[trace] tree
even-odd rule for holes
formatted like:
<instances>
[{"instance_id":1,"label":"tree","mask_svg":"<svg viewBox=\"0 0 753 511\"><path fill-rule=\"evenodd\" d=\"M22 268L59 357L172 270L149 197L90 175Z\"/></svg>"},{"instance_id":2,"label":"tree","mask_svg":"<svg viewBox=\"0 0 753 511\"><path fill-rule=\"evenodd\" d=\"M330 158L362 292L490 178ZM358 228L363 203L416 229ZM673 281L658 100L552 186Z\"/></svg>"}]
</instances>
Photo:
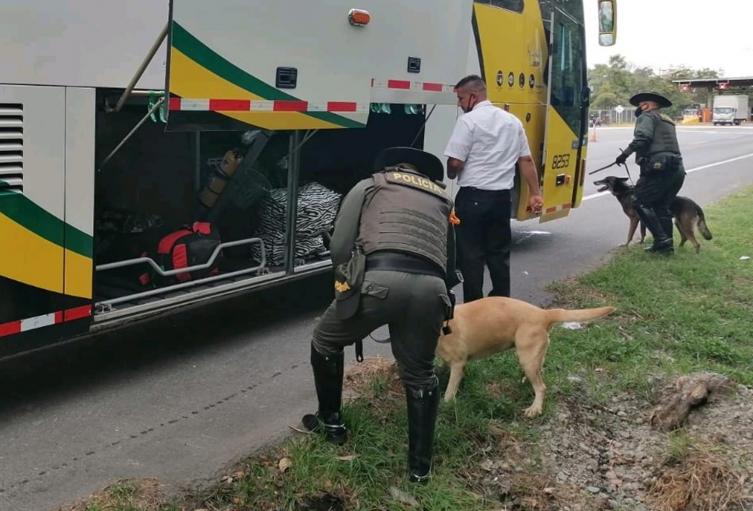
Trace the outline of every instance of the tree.
<instances>
[{"instance_id":1,"label":"tree","mask_svg":"<svg viewBox=\"0 0 753 511\"><path fill-rule=\"evenodd\" d=\"M674 67L657 73L652 67L638 67L631 64L621 55L612 55L608 64L598 64L588 70L588 82L592 92L591 109L611 109L618 105L629 105L629 98L639 91L653 91L663 95L672 101L673 106L665 111L670 116L679 116L684 108L690 105L701 104L706 104L709 92L705 89L682 91L672 80L677 80L697 78L719 78L719 71L707 68L696 70L685 67Z\"/></svg>"}]
</instances>

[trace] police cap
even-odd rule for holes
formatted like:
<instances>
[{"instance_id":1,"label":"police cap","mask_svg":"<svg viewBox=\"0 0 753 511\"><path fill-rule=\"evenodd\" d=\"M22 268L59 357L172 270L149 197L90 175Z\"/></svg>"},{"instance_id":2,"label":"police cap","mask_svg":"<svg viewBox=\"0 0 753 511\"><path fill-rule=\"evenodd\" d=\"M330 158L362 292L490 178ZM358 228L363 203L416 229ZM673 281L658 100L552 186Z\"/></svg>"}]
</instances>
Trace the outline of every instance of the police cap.
<instances>
[{"instance_id":1,"label":"police cap","mask_svg":"<svg viewBox=\"0 0 753 511\"><path fill-rule=\"evenodd\" d=\"M425 151L409 147L393 147L382 150L375 160L375 168L380 170L388 167L395 166L401 163L409 164L415 167L417 171L435 181L442 181L444 174L444 168L442 162L434 155Z\"/></svg>"}]
</instances>

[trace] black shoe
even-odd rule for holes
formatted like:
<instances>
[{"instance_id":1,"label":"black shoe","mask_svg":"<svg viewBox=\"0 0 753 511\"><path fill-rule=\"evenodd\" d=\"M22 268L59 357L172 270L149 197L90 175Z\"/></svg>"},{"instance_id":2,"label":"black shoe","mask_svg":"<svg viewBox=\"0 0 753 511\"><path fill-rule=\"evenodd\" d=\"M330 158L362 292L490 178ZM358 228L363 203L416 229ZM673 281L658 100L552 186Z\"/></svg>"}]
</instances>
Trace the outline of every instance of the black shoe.
<instances>
[{"instance_id":1,"label":"black shoe","mask_svg":"<svg viewBox=\"0 0 753 511\"><path fill-rule=\"evenodd\" d=\"M314 432L323 432L327 441L336 445L343 445L347 440L347 429L340 417L339 412L334 416L329 417L327 421L323 420L318 414L307 414L303 416L301 421L303 426L309 431Z\"/></svg>"},{"instance_id":2,"label":"black shoe","mask_svg":"<svg viewBox=\"0 0 753 511\"><path fill-rule=\"evenodd\" d=\"M653 253L663 255L673 255L674 253L673 242L671 238L652 243L654 244L650 247L643 250L648 253Z\"/></svg>"}]
</instances>

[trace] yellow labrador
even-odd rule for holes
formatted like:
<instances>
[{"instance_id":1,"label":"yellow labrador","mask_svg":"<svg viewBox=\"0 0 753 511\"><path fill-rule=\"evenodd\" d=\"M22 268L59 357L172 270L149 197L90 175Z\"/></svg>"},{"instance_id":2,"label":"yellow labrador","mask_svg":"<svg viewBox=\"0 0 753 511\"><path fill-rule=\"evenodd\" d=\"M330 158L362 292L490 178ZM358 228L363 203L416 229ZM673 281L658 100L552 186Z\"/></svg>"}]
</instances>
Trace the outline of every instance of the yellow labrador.
<instances>
[{"instance_id":1,"label":"yellow labrador","mask_svg":"<svg viewBox=\"0 0 753 511\"><path fill-rule=\"evenodd\" d=\"M527 418L541 414L546 386L542 377L542 367L549 342L549 331L555 323L573 321L586 321L602 317L617 309L611 306L589 309L572 310L560 309L543 309L519 300L502 297L488 297L455 307L454 319L450 321L451 333L447 335L440 335L436 352L450 367L450 379L444 397L447 402L454 398L463 375L464 367L468 361L481 358L514 347L523 370L534 390L535 398L531 406L524 411Z\"/></svg>"}]
</instances>

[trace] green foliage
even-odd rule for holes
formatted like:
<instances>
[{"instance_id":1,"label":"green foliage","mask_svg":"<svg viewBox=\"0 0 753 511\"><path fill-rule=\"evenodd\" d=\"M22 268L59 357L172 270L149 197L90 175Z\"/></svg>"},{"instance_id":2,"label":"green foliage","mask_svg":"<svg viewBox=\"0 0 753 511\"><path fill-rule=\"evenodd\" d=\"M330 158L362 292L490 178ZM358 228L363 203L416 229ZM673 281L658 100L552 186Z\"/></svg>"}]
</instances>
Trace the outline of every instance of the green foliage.
<instances>
[{"instance_id":1,"label":"green foliage","mask_svg":"<svg viewBox=\"0 0 753 511\"><path fill-rule=\"evenodd\" d=\"M622 55L613 55L610 59L608 64L598 64L588 71L588 82L591 89L591 108L599 110L611 109L618 105L628 106L630 97L640 91L655 91L667 97L674 105L665 112L671 116L679 116L684 108L690 105L707 104L709 92L705 89L698 89L694 91L681 91L674 80L697 78L715 78L721 76L719 71L706 68L697 70L685 67L679 67L661 70L657 73L650 67L638 67L628 63Z\"/></svg>"}]
</instances>

